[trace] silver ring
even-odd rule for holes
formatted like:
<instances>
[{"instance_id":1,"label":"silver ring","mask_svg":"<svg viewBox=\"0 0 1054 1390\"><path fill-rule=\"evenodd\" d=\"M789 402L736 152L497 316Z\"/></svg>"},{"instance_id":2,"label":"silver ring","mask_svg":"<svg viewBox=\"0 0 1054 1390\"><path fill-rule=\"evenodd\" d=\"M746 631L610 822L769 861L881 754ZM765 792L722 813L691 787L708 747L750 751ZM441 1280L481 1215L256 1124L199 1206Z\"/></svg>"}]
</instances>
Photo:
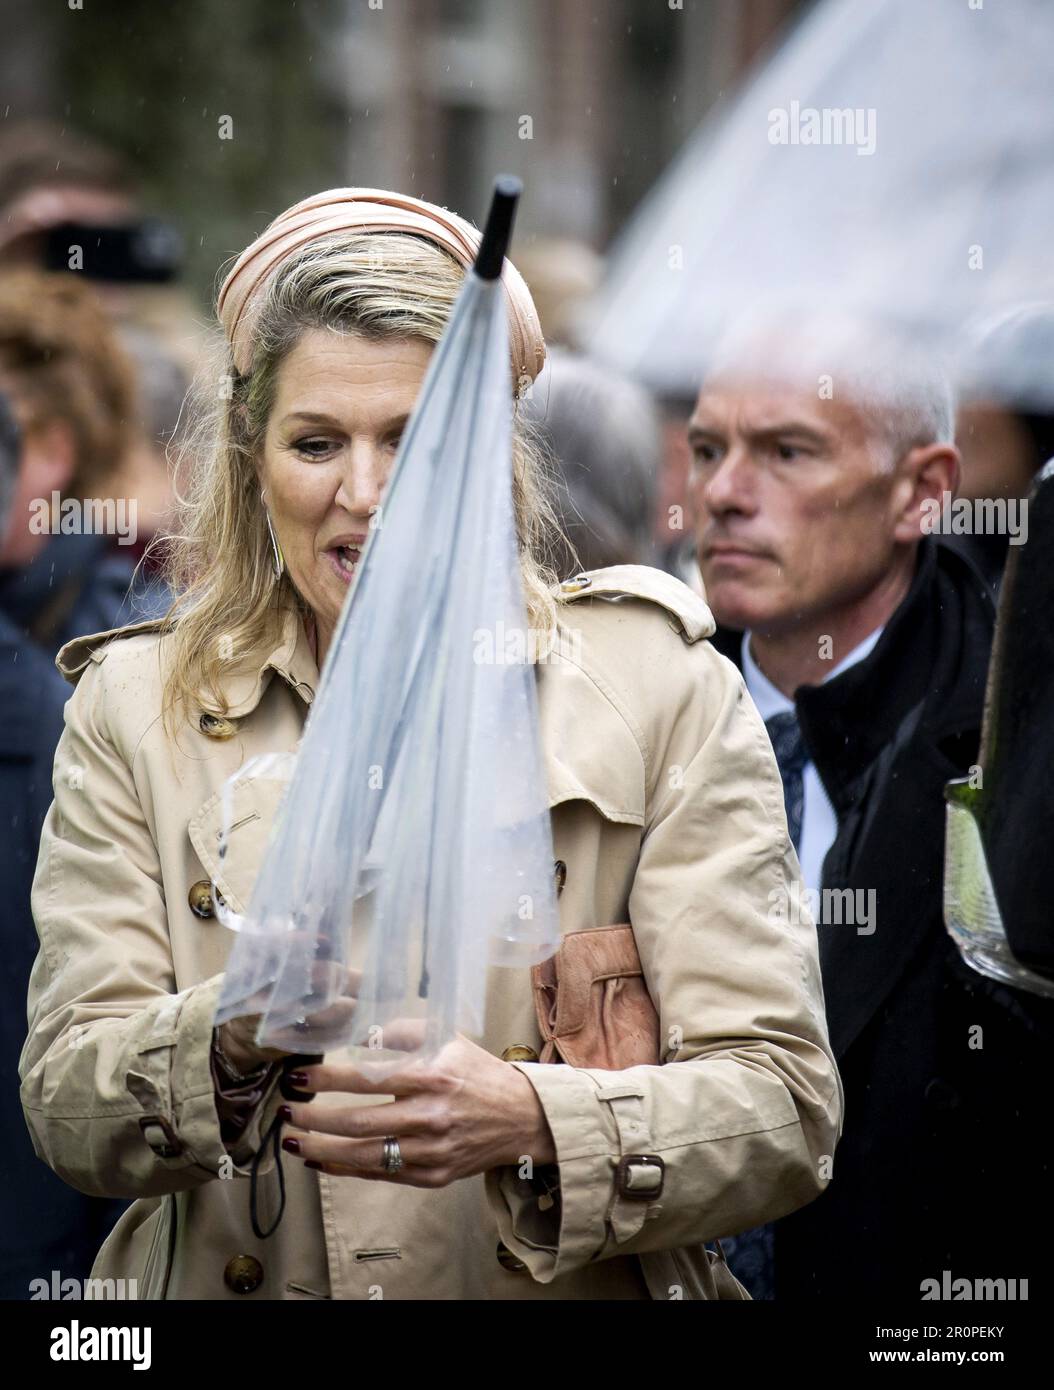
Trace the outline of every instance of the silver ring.
<instances>
[{"instance_id":1,"label":"silver ring","mask_svg":"<svg viewBox=\"0 0 1054 1390\"><path fill-rule=\"evenodd\" d=\"M405 1165L401 1153L398 1139L392 1135L384 1139L383 1144L382 1166L385 1171L391 1174L397 1173Z\"/></svg>"}]
</instances>

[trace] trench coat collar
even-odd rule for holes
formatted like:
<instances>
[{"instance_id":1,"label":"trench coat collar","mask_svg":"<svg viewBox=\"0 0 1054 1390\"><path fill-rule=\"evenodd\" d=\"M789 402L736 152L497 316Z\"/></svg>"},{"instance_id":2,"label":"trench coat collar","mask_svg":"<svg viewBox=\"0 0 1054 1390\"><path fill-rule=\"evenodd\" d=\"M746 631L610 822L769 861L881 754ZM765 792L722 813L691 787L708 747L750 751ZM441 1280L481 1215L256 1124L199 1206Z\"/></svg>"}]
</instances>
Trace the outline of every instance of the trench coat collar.
<instances>
[{"instance_id":1,"label":"trench coat collar","mask_svg":"<svg viewBox=\"0 0 1054 1390\"><path fill-rule=\"evenodd\" d=\"M224 670L219 682L228 706L222 713L233 718L245 717L256 708L274 675L283 679L309 706L319 686L319 673L305 625L294 600L285 598L280 612L278 635L270 652ZM56 655L55 665L66 679L74 684L90 661L101 661L111 640L149 633L163 633L169 628L166 618L157 618L75 638L63 646Z\"/></svg>"},{"instance_id":2,"label":"trench coat collar","mask_svg":"<svg viewBox=\"0 0 1054 1390\"><path fill-rule=\"evenodd\" d=\"M242 667L235 667L226 674L222 684L228 707L224 714L231 718L242 718L252 713L259 703L272 678L277 675L308 705L312 703L319 686L319 673L304 620L294 601L286 598L281 609L279 636L273 648L261 661L259 657Z\"/></svg>"}]
</instances>

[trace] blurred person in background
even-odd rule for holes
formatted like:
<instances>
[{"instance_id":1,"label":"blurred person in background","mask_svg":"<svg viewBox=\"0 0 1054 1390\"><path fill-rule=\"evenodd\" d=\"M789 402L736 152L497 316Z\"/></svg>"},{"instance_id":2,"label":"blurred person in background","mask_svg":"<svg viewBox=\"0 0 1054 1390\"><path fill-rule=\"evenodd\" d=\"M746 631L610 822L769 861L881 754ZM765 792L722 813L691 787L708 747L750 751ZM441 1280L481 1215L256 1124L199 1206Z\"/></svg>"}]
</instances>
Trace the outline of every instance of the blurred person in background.
<instances>
[{"instance_id":1,"label":"blurred person in background","mask_svg":"<svg viewBox=\"0 0 1054 1390\"><path fill-rule=\"evenodd\" d=\"M545 450L557 467L552 496L562 531L551 561L561 579L580 571L624 564L651 564L653 557L652 526L661 456L660 426L655 408L645 389L585 358L554 348L526 403L525 416L535 427Z\"/></svg>"},{"instance_id":2,"label":"blurred person in background","mask_svg":"<svg viewBox=\"0 0 1054 1390\"><path fill-rule=\"evenodd\" d=\"M5 122L0 129L0 269L23 268L75 274L92 282L111 317L120 325L137 326L151 334L188 377L196 369L205 337L200 316L178 281L182 265L182 243L177 231L167 220L142 214L136 179L124 158L111 148L67 126L40 120Z\"/></svg>"},{"instance_id":3,"label":"blurred person in background","mask_svg":"<svg viewBox=\"0 0 1054 1390\"><path fill-rule=\"evenodd\" d=\"M30 896L42 824L51 801L53 756L63 727L63 710L70 689L50 659L12 622L0 602L0 893L4 904L2 995L0 999L0 1118L5 1138L4 1182L0 1196L0 1300L28 1300L33 1279L50 1280L53 1269L63 1278L86 1279L96 1250L126 1204L85 1197L59 1180L35 1155L19 1102L18 1062L25 1035L25 998L38 943L31 912ZM5 531L19 482L21 439L9 404L0 393L0 529Z\"/></svg>"},{"instance_id":4,"label":"blurred person in background","mask_svg":"<svg viewBox=\"0 0 1054 1390\"><path fill-rule=\"evenodd\" d=\"M165 447L171 438L189 380L198 369L207 339L199 312L180 282L182 246L178 232L168 221L142 214L136 179L124 158L111 148L71 128L35 119L0 126L0 270L23 267L88 280L113 321L120 344L135 366L144 427L121 460L122 475L114 491L138 499L138 539L131 552L138 561L151 538L171 520L173 500ZM156 581L157 567L148 555L147 570Z\"/></svg>"},{"instance_id":5,"label":"blurred person in background","mask_svg":"<svg viewBox=\"0 0 1054 1390\"><path fill-rule=\"evenodd\" d=\"M987 981L964 964L943 923L944 783L969 774L977 757L994 612L990 590L961 553L921 530L927 502L955 491L959 470L951 393L940 374L922 364L869 352L864 368L836 371L834 398L821 399L808 368L758 371L773 355L731 356L703 385L688 431L695 462L699 560L708 600L720 626L714 642L739 668L773 740L805 888L823 891L816 912L829 1028L846 1093L846 1121L831 1185L811 1207L730 1241L729 1264L757 1296L784 1299L920 1295L941 1276L1031 1278L1035 1297L1046 1258L1048 1162L1042 1130L1051 1003Z\"/></svg>"},{"instance_id":6,"label":"blurred person in background","mask_svg":"<svg viewBox=\"0 0 1054 1390\"><path fill-rule=\"evenodd\" d=\"M0 131L0 265L5 269L17 267L67 269L68 249L60 264L50 265L59 255L52 232L71 225L100 229L130 224L136 215L133 181L124 162L116 152L61 125L35 120L6 122Z\"/></svg>"},{"instance_id":7,"label":"blurred person in background","mask_svg":"<svg viewBox=\"0 0 1054 1390\"><path fill-rule=\"evenodd\" d=\"M167 591L148 585L129 593L135 564L110 542L137 539L138 507L135 494L114 494L131 448L139 443L134 373L92 289L71 275L53 276L29 270L0 274L0 388L7 392L22 434L21 463L4 532L0 538L0 603L10 619L50 657L72 637L153 615L167 605Z\"/></svg>"},{"instance_id":8,"label":"blurred person in background","mask_svg":"<svg viewBox=\"0 0 1054 1390\"><path fill-rule=\"evenodd\" d=\"M547 345L575 349L580 346L577 322L582 307L601 285L604 260L584 241L563 237L539 237L528 241L519 257L522 275L532 293Z\"/></svg>"}]
</instances>

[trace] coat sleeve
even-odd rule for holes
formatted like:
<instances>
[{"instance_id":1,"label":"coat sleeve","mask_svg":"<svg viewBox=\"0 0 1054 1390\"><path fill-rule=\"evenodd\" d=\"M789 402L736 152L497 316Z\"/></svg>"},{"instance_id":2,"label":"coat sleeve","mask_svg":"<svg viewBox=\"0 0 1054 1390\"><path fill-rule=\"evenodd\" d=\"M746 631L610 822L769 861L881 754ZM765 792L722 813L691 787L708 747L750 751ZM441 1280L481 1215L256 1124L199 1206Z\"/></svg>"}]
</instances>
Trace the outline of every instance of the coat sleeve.
<instances>
[{"instance_id":1,"label":"coat sleeve","mask_svg":"<svg viewBox=\"0 0 1054 1390\"><path fill-rule=\"evenodd\" d=\"M134 749L121 749L109 725L113 707L107 661L89 662L67 706L54 766L54 797L43 830L31 901L40 944L30 981L28 1001L29 1032L20 1063L22 1104L36 1152L63 1180L87 1194L131 1198L177 1192L244 1171L259 1137L265 1106L231 1153L222 1142L210 1060L213 1021L222 975L177 992L158 854L140 802L130 764Z\"/></svg>"},{"instance_id":2,"label":"coat sleeve","mask_svg":"<svg viewBox=\"0 0 1054 1390\"><path fill-rule=\"evenodd\" d=\"M687 1246L742 1231L802 1207L825 1188L841 1127L842 1089L826 1030L815 926L795 887L801 872L787 832L781 783L767 734L735 668L708 648L702 692L713 714L685 750L674 733L664 749L629 901L630 917L649 990L660 1014L663 1064L616 1071L514 1062L536 1090L555 1138L561 1197L552 1205L517 1168L497 1168L486 1177L487 1194L503 1240L543 1284L599 1259ZM634 1154L657 1156L665 1166L663 1188L655 1198L627 1196L619 1162Z\"/></svg>"}]
</instances>

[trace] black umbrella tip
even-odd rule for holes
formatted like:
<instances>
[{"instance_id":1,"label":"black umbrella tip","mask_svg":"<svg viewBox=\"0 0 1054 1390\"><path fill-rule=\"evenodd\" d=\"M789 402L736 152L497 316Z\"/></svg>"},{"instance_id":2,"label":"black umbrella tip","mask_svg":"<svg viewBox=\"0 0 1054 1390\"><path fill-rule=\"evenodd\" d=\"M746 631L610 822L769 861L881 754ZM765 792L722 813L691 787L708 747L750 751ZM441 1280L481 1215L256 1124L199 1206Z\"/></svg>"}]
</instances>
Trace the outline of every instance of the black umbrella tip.
<instances>
[{"instance_id":1,"label":"black umbrella tip","mask_svg":"<svg viewBox=\"0 0 1054 1390\"><path fill-rule=\"evenodd\" d=\"M484 280L496 280L500 277L503 261L507 253L519 198L522 192L522 181L511 175L500 175L495 181L491 205L474 268L477 275Z\"/></svg>"},{"instance_id":2,"label":"black umbrella tip","mask_svg":"<svg viewBox=\"0 0 1054 1390\"><path fill-rule=\"evenodd\" d=\"M523 187L522 180L512 174L502 174L495 177L494 190L495 196L499 195L505 198L517 199L522 193Z\"/></svg>"}]
</instances>

